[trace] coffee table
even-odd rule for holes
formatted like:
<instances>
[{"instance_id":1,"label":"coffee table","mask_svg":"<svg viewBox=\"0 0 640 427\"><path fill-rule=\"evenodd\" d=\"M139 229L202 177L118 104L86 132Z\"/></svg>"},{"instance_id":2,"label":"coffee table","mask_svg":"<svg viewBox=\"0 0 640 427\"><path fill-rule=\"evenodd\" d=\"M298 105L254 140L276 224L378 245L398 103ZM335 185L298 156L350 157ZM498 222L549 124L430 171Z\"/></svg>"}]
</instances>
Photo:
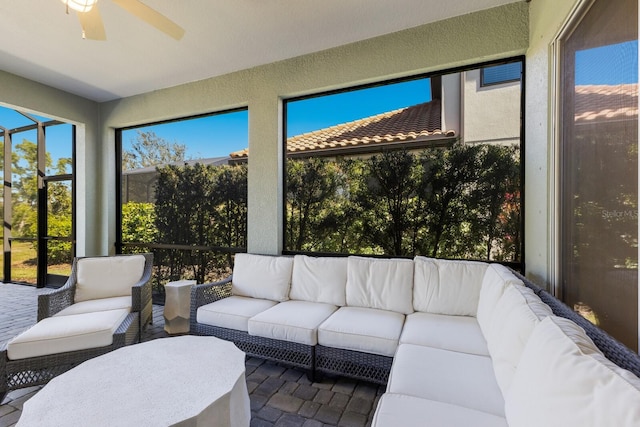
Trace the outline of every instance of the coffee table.
<instances>
[{"instance_id":1,"label":"coffee table","mask_svg":"<svg viewBox=\"0 0 640 427\"><path fill-rule=\"evenodd\" d=\"M150 341L125 347L87 361L50 381L46 386L24 404L22 415L17 425L21 427L36 426L122 426L151 427L180 425L185 426L250 426L250 409L245 377L245 354L232 343L212 337L179 336Z\"/></svg>"}]
</instances>

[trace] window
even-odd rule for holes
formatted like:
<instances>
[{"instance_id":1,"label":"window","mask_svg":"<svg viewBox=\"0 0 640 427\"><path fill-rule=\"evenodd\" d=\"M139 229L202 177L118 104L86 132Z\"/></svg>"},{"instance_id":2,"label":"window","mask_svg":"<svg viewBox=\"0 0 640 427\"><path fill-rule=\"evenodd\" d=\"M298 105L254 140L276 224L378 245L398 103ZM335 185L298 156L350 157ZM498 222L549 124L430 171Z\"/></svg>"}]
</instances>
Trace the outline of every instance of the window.
<instances>
[{"instance_id":1,"label":"window","mask_svg":"<svg viewBox=\"0 0 640 427\"><path fill-rule=\"evenodd\" d=\"M361 254L410 257L417 255L445 258L493 260L511 263L517 267L522 259L522 227L520 201L522 174L520 163L521 141L521 87L497 87L492 91L479 91L479 69L470 69L339 92L285 100L286 139L284 248L286 252ZM502 106L496 109L484 108L489 104Z\"/></svg>"},{"instance_id":2,"label":"window","mask_svg":"<svg viewBox=\"0 0 640 427\"><path fill-rule=\"evenodd\" d=\"M120 238L117 243L119 251L124 253L154 251L155 276L160 283L181 279L195 279L200 283L222 278L229 274L234 253L246 250L247 192L247 163L232 163L232 154L248 146L248 113L246 109L118 130L121 172L120 177Z\"/></svg>"},{"instance_id":3,"label":"window","mask_svg":"<svg viewBox=\"0 0 640 427\"><path fill-rule=\"evenodd\" d=\"M520 80L522 71L521 62L516 62L481 68L481 86L488 86L511 82Z\"/></svg>"},{"instance_id":4,"label":"window","mask_svg":"<svg viewBox=\"0 0 640 427\"><path fill-rule=\"evenodd\" d=\"M632 349L638 349L638 56L638 13L636 0L596 0L585 5L560 39L560 109L560 139L559 144L560 190L559 289L562 299L579 313L605 330Z\"/></svg>"},{"instance_id":5,"label":"window","mask_svg":"<svg viewBox=\"0 0 640 427\"><path fill-rule=\"evenodd\" d=\"M74 251L74 241L75 237L73 216L74 202L74 125L7 108L0 108L0 133L2 144L1 154L3 171L11 171L4 181L2 216L4 220L3 237L5 252L2 258L4 281L36 284L40 287L46 286L59 286L64 284L70 272ZM5 156L10 151L10 156Z\"/></svg>"}]
</instances>

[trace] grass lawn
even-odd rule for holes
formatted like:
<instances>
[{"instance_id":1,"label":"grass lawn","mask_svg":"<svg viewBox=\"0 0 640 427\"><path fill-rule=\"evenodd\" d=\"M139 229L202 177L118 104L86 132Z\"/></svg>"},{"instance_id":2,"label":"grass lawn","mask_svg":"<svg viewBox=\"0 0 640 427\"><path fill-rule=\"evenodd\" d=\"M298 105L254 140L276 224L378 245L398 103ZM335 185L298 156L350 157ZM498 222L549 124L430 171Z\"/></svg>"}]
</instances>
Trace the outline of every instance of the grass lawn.
<instances>
[{"instance_id":1,"label":"grass lawn","mask_svg":"<svg viewBox=\"0 0 640 427\"><path fill-rule=\"evenodd\" d=\"M12 281L29 283L35 285L37 276L37 262L36 264L37 253L31 242L17 242L13 241L11 246L12 268ZM63 264L50 266L47 273L68 276L71 270L71 264ZM3 259L0 259L0 265L3 269Z\"/></svg>"}]
</instances>

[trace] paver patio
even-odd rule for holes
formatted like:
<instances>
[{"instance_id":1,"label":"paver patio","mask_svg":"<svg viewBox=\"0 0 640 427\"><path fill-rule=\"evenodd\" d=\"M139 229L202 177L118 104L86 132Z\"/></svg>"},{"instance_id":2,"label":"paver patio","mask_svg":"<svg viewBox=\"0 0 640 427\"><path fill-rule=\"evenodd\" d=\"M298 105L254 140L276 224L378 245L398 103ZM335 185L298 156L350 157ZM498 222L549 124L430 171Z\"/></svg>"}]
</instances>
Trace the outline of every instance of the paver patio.
<instances>
[{"instance_id":1,"label":"paver patio","mask_svg":"<svg viewBox=\"0 0 640 427\"><path fill-rule=\"evenodd\" d=\"M248 358L246 362L247 387L250 395L252 416L251 427L312 427L331 426L360 427L370 425L379 397L384 392L384 387L342 378L326 378L319 382L310 383L304 372L255 358ZM42 291L30 286L7 284L0 284L0 343L4 344L8 340L36 322L36 306L37 294ZM34 387L10 392L0 404L0 427L10 427L15 425L19 419L24 402L37 393L40 387ZM164 329L163 306L154 305L153 313L154 323L144 331L143 341L168 337Z\"/></svg>"}]
</instances>

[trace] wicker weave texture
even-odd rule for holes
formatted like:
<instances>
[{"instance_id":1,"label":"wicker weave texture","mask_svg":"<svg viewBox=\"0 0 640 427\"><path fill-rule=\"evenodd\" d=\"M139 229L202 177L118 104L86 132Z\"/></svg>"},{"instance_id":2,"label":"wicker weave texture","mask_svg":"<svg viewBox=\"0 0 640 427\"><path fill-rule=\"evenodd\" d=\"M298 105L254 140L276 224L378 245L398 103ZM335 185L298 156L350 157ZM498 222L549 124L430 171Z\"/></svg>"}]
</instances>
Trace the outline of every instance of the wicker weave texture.
<instances>
[{"instance_id":1,"label":"wicker weave texture","mask_svg":"<svg viewBox=\"0 0 640 427\"><path fill-rule=\"evenodd\" d=\"M338 375L379 384L385 385L388 380L393 360L393 358L379 355L318 345L316 348L316 362L315 369L317 373Z\"/></svg>"},{"instance_id":2,"label":"wicker weave texture","mask_svg":"<svg viewBox=\"0 0 640 427\"><path fill-rule=\"evenodd\" d=\"M138 313L130 313L123 321L114 334L112 344L108 346L49 355L15 360L8 360L6 346L0 351L0 400L9 391L32 386L45 384L53 378L87 360L124 346L134 344L139 338L139 318Z\"/></svg>"}]
</instances>

